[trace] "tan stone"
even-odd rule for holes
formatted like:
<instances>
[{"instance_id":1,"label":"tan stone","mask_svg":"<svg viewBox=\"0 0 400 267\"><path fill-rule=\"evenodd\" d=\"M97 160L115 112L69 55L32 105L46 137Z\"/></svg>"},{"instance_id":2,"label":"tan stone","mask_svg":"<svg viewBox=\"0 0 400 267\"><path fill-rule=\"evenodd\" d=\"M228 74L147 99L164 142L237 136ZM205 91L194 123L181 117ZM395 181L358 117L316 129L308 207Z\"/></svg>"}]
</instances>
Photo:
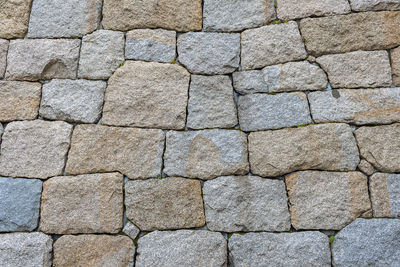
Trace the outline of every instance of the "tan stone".
<instances>
[{"instance_id":1,"label":"tan stone","mask_svg":"<svg viewBox=\"0 0 400 267\"><path fill-rule=\"evenodd\" d=\"M8 40L0 39L0 79L3 78L5 73L7 60L7 54L9 45L9 41Z\"/></svg>"},{"instance_id":2,"label":"tan stone","mask_svg":"<svg viewBox=\"0 0 400 267\"><path fill-rule=\"evenodd\" d=\"M370 182L369 186L371 195L371 201L373 212L374 217L390 217L391 215L390 205L387 185L386 180L386 174L382 173L377 173L370 177Z\"/></svg>"},{"instance_id":3,"label":"tan stone","mask_svg":"<svg viewBox=\"0 0 400 267\"><path fill-rule=\"evenodd\" d=\"M28 30L28 25L31 6L32 0L2 0L0 3L0 38L5 38L9 39L14 38L23 38Z\"/></svg>"},{"instance_id":4,"label":"tan stone","mask_svg":"<svg viewBox=\"0 0 400 267\"><path fill-rule=\"evenodd\" d=\"M363 159L362 159L359 164L358 167L364 174L368 175L368 176L373 174L374 172L375 171L373 166L367 161Z\"/></svg>"},{"instance_id":5,"label":"tan stone","mask_svg":"<svg viewBox=\"0 0 400 267\"><path fill-rule=\"evenodd\" d=\"M391 59L391 63L393 78L393 84L396 86L400 86L400 47L393 49L390 53Z\"/></svg>"}]
</instances>

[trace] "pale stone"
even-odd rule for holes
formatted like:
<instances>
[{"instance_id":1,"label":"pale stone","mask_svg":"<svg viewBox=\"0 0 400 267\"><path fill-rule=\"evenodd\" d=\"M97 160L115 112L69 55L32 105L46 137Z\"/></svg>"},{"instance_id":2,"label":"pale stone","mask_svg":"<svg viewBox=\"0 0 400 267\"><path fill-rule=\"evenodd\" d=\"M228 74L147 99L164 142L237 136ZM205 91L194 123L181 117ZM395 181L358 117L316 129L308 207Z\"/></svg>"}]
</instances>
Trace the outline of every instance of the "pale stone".
<instances>
[{"instance_id":1,"label":"pale stone","mask_svg":"<svg viewBox=\"0 0 400 267\"><path fill-rule=\"evenodd\" d=\"M9 41L8 40L0 39L0 79L3 78L5 73L7 60L7 54L9 45Z\"/></svg>"},{"instance_id":2,"label":"pale stone","mask_svg":"<svg viewBox=\"0 0 400 267\"><path fill-rule=\"evenodd\" d=\"M400 217L400 174L394 174L376 173L370 177L370 181L369 186L374 217Z\"/></svg>"},{"instance_id":3,"label":"pale stone","mask_svg":"<svg viewBox=\"0 0 400 267\"><path fill-rule=\"evenodd\" d=\"M351 11L350 6L347 0L304 0L300 3L296 0L277 0L277 12L278 18L283 20L288 19L293 19L291 20L313 16L329 16L333 15L350 13Z\"/></svg>"},{"instance_id":4,"label":"pale stone","mask_svg":"<svg viewBox=\"0 0 400 267\"><path fill-rule=\"evenodd\" d=\"M379 10L400 10L400 4L399 0L350 0L350 2L352 10L356 11Z\"/></svg>"},{"instance_id":5,"label":"pale stone","mask_svg":"<svg viewBox=\"0 0 400 267\"><path fill-rule=\"evenodd\" d=\"M400 47L397 48L392 50L391 50L390 54L391 58L391 62L393 78L393 84L396 86L400 86Z\"/></svg>"},{"instance_id":6,"label":"pale stone","mask_svg":"<svg viewBox=\"0 0 400 267\"><path fill-rule=\"evenodd\" d=\"M0 145L1 143L1 138L4 131L4 129L1 123L0 124Z\"/></svg>"},{"instance_id":7,"label":"pale stone","mask_svg":"<svg viewBox=\"0 0 400 267\"><path fill-rule=\"evenodd\" d=\"M0 2L0 38L12 39L13 38L23 38L27 32L32 0L4 0Z\"/></svg>"},{"instance_id":8,"label":"pale stone","mask_svg":"<svg viewBox=\"0 0 400 267\"><path fill-rule=\"evenodd\" d=\"M261 70L251 70L247 71L234 72L232 75L233 82L233 86L236 91L241 94L254 93L259 93L257 92L264 93L269 92L271 86L268 82L264 80L263 74ZM272 80L275 82L278 81L278 77L280 76L279 69L277 68L273 68L274 72L276 78Z\"/></svg>"},{"instance_id":9,"label":"pale stone","mask_svg":"<svg viewBox=\"0 0 400 267\"><path fill-rule=\"evenodd\" d=\"M374 172L375 171L373 166L367 161L363 159L362 159L359 164L358 167L364 174L368 175L368 176L373 174Z\"/></svg>"},{"instance_id":10,"label":"pale stone","mask_svg":"<svg viewBox=\"0 0 400 267\"><path fill-rule=\"evenodd\" d=\"M140 229L133 224L128 221L125 225L122 231L132 239L136 239L136 238L140 232Z\"/></svg>"}]
</instances>

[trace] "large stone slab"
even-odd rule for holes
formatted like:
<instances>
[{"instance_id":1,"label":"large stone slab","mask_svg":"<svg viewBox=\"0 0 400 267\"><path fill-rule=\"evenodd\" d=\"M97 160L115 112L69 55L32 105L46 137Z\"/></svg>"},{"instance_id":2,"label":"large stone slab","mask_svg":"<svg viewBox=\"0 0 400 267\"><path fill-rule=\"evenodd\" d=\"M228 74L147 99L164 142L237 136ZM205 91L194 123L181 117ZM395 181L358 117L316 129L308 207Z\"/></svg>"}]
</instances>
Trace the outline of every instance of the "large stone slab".
<instances>
[{"instance_id":1,"label":"large stone slab","mask_svg":"<svg viewBox=\"0 0 400 267\"><path fill-rule=\"evenodd\" d=\"M75 127L72 137L71 145L66 166L66 174L76 174L118 171L132 179L141 178L157 177L161 173L162 157L165 135L161 130L110 127L98 125L79 125Z\"/></svg>"},{"instance_id":2,"label":"large stone slab","mask_svg":"<svg viewBox=\"0 0 400 267\"><path fill-rule=\"evenodd\" d=\"M229 232L258 231L290 231L290 219L284 181L266 179L255 176L224 176L204 183L203 192L207 228L213 231Z\"/></svg>"},{"instance_id":3,"label":"large stone slab","mask_svg":"<svg viewBox=\"0 0 400 267\"><path fill-rule=\"evenodd\" d=\"M0 78L3 78L5 73L7 60L7 54L9 45L9 41L4 39L0 39Z\"/></svg>"},{"instance_id":4,"label":"large stone slab","mask_svg":"<svg viewBox=\"0 0 400 267\"><path fill-rule=\"evenodd\" d=\"M62 175L65 164L65 159L69 148L72 129L72 125L64 122L51 122L39 120L33 121L17 121L9 123L6 128L2 138L0 158L0 175L14 177L41 178L46 178L58 175Z\"/></svg>"},{"instance_id":5,"label":"large stone slab","mask_svg":"<svg viewBox=\"0 0 400 267\"><path fill-rule=\"evenodd\" d=\"M308 17L313 16L329 16L339 14L345 14L351 12L350 6L347 0L309 0L303 1L301 5L295 0L277 0L277 12L278 18L283 20L288 19L296 19Z\"/></svg>"},{"instance_id":6,"label":"large stone slab","mask_svg":"<svg viewBox=\"0 0 400 267\"><path fill-rule=\"evenodd\" d=\"M352 10L357 11L378 10L400 10L400 2L397 0L350 0L350 2Z\"/></svg>"},{"instance_id":7,"label":"large stone slab","mask_svg":"<svg viewBox=\"0 0 400 267\"><path fill-rule=\"evenodd\" d=\"M374 217L400 217L400 174L375 173L370 177L369 188L371 196L371 200Z\"/></svg>"},{"instance_id":8,"label":"large stone slab","mask_svg":"<svg viewBox=\"0 0 400 267\"><path fill-rule=\"evenodd\" d=\"M291 128L273 131L253 132L248 136L249 142L249 155L252 174L266 177L273 176L278 176L298 170L305 170L310 169L334 171L342 171L355 170L359 162L359 155L357 146L353 135L350 126L345 124L322 124L296 128Z\"/></svg>"},{"instance_id":9,"label":"large stone slab","mask_svg":"<svg viewBox=\"0 0 400 267\"><path fill-rule=\"evenodd\" d=\"M23 38L27 32L32 0L23 0L19 1L5 0L0 3L0 38L12 39L13 38Z\"/></svg>"},{"instance_id":10,"label":"large stone slab","mask_svg":"<svg viewBox=\"0 0 400 267\"><path fill-rule=\"evenodd\" d=\"M327 236L319 232L313 232L284 233L249 233L244 235L234 234L229 240L229 254L230 262L236 266L265 266L266 262L271 266L324 266L331 266L331 258L330 254L329 241Z\"/></svg>"},{"instance_id":11,"label":"large stone slab","mask_svg":"<svg viewBox=\"0 0 400 267\"><path fill-rule=\"evenodd\" d=\"M394 49L390 51L391 61L392 71L393 77L392 76L393 81L393 84L396 86L400 86L400 47Z\"/></svg>"},{"instance_id":12,"label":"large stone slab","mask_svg":"<svg viewBox=\"0 0 400 267\"><path fill-rule=\"evenodd\" d=\"M179 266L197 266L201 267L212 266L221 267L227 265L227 245L225 240L221 233L207 231L185 230L180 230L176 231L156 231L144 236L139 240L135 267L152 266L164 266L168 267Z\"/></svg>"},{"instance_id":13,"label":"large stone slab","mask_svg":"<svg viewBox=\"0 0 400 267\"><path fill-rule=\"evenodd\" d=\"M174 129L183 129L185 126L186 112L190 75L184 68L176 64L164 64L152 62L143 62L127 61L124 66L118 69L108 81L108 86L106 90L102 122L104 124L118 126L127 126L153 128Z\"/></svg>"},{"instance_id":14,"label":"large stone slab","mask_svg":"<svg viewBox=\"0 0 400 267\"><path fill-rule=\"evenodd\" d=\"M241 35L241 63L244 70L255 69L261 68L270 65L305 59L307 55L297 24L293 22L264 26L259 28L246 30Z\"/></svg>"},{"instance_id":15,"label":"large stone slab","mask_svg":"<svg viewBox=\"0 0 400 267\"><path fill-rule=\"evenodd\" d=\"M191 131L183 132L171 131L166 134L166 148L164 156L164 172L169 176L177 176L193 178L198 178L206 180L225 175L242 175L247 173L249 169L247 149L247 140L246 136L243 132L234 130L205 130L201 131Z\"/></svg>"}]
</instances>

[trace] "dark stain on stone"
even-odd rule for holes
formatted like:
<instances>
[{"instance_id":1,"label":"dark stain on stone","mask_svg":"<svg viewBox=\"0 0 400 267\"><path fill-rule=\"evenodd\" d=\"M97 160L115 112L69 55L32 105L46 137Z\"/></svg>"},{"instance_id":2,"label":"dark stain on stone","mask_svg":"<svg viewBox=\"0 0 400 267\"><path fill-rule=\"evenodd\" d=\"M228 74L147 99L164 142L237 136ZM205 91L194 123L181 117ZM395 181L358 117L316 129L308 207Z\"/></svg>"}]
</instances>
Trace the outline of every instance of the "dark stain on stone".
<instances>
[{"instance_id":1,"label":"dark stain on stone","mask_svg":"<svg viewBox=\"0 0 400 267\"><path fill-rule=\"evenodd\" d=\"M332 96L337 99L340 98L340 94L338 90L334 89L332 91Z\"/></svg>"}]
</instances>

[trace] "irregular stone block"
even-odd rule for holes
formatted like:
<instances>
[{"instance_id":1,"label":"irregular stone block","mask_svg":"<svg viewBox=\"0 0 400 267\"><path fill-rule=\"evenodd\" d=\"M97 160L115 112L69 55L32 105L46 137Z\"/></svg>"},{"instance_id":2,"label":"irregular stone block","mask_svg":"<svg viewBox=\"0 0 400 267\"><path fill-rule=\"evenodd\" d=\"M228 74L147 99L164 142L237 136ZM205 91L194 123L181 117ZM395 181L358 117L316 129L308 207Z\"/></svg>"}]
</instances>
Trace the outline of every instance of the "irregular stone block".
<instances>
[{"instance_id":1,"label":"irregular stone block","mask_svg":"<svg viewBox=\"0 0 400 267\"><path fill-rule=\"evenodd\" d=\"M374 217L400 217L400 174L394 174L376 173L370 177L370 181L369 186Z\"/></svg>"},{"instance_id":2,"label":"irregular stone block","mask_svg":"<svg viewBox=\"0 0 400 267\"><path fill-rule=\"evenodd\" d=\"M174 177L163 179L151 179L140 181L128 181L125 186L125 195L126 217L144 231L173 229L192 228L204 226L205 221L200 181Z\"/></svg>"},{"instance_id":3,"label":"irregular stone block","mask_svg":"<svg viewBox=\"0 0 400 267\"><path fill-rule=\"evenodd\" d=\"M140 232L140 229L138 228L134 225L128 221L125 225L122 231L132 239L136 239L136 238Z\"/></svg>"},{"instance_id":4,"label":"irregular stone block","mask_svg":"<svg viewBox=\"0 0 400 267\"><path fill-rule=\"evenodd\" d=\"M186 112L190 75L184 68L176 64L164 64L152 62L143 62L127 61L124 66L118 69L109 80L105 96L102 123L108 125L171 129L183 129L185 126Z\"/></svg>"},{"instance_id":5,"label":"irregular stone block","mask_svg":"<svg viewBox=\"0 0 400 267\"><path fill-rule=\"evenodd\" d=\"M7 60L7 54L9 45L9 41L8 40L0 39L0 78L3 78L5 73Z\"/></svg>"},{"instance_id":6,"label":"irregular stone block","mask_svg":"<svg viewBox=\"0 0 400 267\"><path fill-rule=\"evenodd\" d=\"M58 78L74 79L76 75L78 59L80 44L80 40L76 39L71 40L63 39L54 40L42 39L20 39L16 40L11 40L9 48L7 64L6 78L10 80L26 80L31 81L44 80Z\"/></svg>"},{"instance_id":7,"label":"irregular stone block","mask_svg":"<svg viewBox=\"0 0 400 267\"><path fill-rule=\"evenodd\" d=\"M166 148L164 156L164 172L169 176L178 176L192 178L198 178L206 180L225 175L242 175L247 173L249 169L247 149L247 140L246 136L243 132L234 130L214 130L192 131L181 132L171 131L166 134Z\"/></svg>"},{"instance_id":8,"label":"irregular stone block","mask_svg":"<svg viewBox=\"0 0 400 267\"><path fill-rule=\"evenodd\" d=\"M358 167L364 174L368 175L368 176L373 174L375 170L374 169L372 165L367 161L363 159L362 159L359 164Z\"/></svg>"},{"instance_id":9,"label":"irregular stone block","mask_svg":"<svg viewBox=\"0 0 400 267\"><path fill-rule=\"evenodd\" d=\"M46 178L59 175L62 175L65 164L65 159L69 148L72 129L72 125L61 121L53 122L38 120L32 121L17 121L9 123L6 128L2 138L0 158L0 175L5 176L35 178Z\"/></svg>"},{"instance_id":10,"label":"irregular stone block","mask_svg":"<svg viewBox=\"0 0 400 267\"><path fill-rule=\"evenodd\" d=\"M227 245L225 240L221 233L215 232L197 230L179 230L177 231L156 231L148 234L139 239L136 261L136 267L149 266L197 266L201 267L212 266L226 266L227 256Z\"/></svg>"},{"instance_id":11,"label":"irregular stone block","mask_svg":"<svg viewBox=\"0 0 400 267\"><path fill-rule=\"evenodd\" d=\"M39 216L39 210L42 186L42 181L35 179L22 179L0 178L0 232L28 231L32 231L37 227Z\"/></svg>"},{"instance_id":12,"label":"irregular stone block","mask_svg":"<svg viewBox=\"0 0 400 267\"><path fill-rule=\"evenodd\" d=\"M350 2L352 10L357 11L378 10L400 10L400 2L397 0L350 0Z\"/></svg>"},{"instance_id":13,"label":"irregular stone block","mask_svg":"<svg viewBox=\"0 0 400 267\"><path fill-rule=\"evenodd\" d=\"M42 96L39 113L42 117L53 120L63 120L71 122L94 123L100 118L103 102L105 89L107 85L104 81L72 80L63 80L53 79L48 83L43 85Z\"/></svg>"},{"instance_id":14,"label":"irregular stone block","mask_svg":"<svg viewBox=\"0 0 400 267\"><path fill-rule=\"evenodd\" d=\"M125 53L125 57L129 59L162 62L166 63L170 63L174 61L176 56L176 32L160 29L139 29L127 32Z\"/></svg>"},{"instance_id":15,"label":"irregular stone block","mask_svg":"<svg viewBox=\"0 0 400 267\"><path fill-rule=\"evenodd\" d=\"M400 47L392 50L391 50L390 54L391 58L391 62L393 78L393 84L397 86L400 86Z\"/></svg>"},{"instance_id":16,"label":"irregular stone block","mask_svg":"<svg viewBox=\"0 0 400 267\"><path fill-rule=\"evenodd\" d=\"M230 262L236 266L264 266L268 261L268 265L275 266L299 266L303 265L316 266L331 266L331 259L328 236L319 232L310 232L280 233L250 233L243 235L237 234L233 234L229 241L229 254Z\"/></svg>"},{"instance_id":17,"label":"irregular stone block","mask_svg":"<svg viewBox=\"0 0 400 267\"><path fill-rule=\"evenodd\" d=\"M347 0L306 0L300 4L295 0L277 0L277 14L279 19L285 20L291 20L313 16L329 16L333 15L350 13L351 11L350 6Z\"/></svg>"},{"instance_id":18,"label":"irregular stone block","mask_svg":"<svg viewBox=\"0 0 400 267\"><path fill-rule=\"evenodd\" d=\"M6 0L1 2L0 7L0 38L12 39L13 38L23 38L27 32L32 0L26 0L16 1Z\"/></svg>"},{"instance_id":19,"label":"irregular stone block","mask_svg":"<svg viewBox=\"0 0 400 267\"><path fill-rule=\"evenodd\" d=\"M238 101L239 120L241 129L245 131L253 131L271 129L275 129L294 126L304 124L312 123L306 94L299 92L294 93L283 93L275 95L261 94L250 94L243 96L239 96Z\"/></svg>"},{"instance_id":20,"label":"irregular stone block","mask_svg":"<svg viewBox=\"0 0 400 267\"><path fill-rule=\"evenodd\" d=\"M316 60L327 73L332 87L335 88L349 88L372 87L379 87L390 86L392 82L391 69L388 54L386 51L357 51L349 53L332 55L327 55L320 57Z\"/></svg>"},{"instance_id":21,"label":"irregular stone block","mask_svg":"<svg viewBox=\"0 0 400 267\"><path fill-rule=\"evenodd\" d=\"M345 124L322 124L296 128L291 128L273 131L253 132L248 136L249 142L249 155L252 174L268 177L278 176L298 170L304 170L311 169L333 171L342 171L355 170L359 162L359 155L357 146L353 135L350 126Z\"/></svg>"},{"instance_id":22,"label":"irregular stone block","mask_svg":"<svg viewBox=\"0 0 400 267\"><path fill-rule=\"evenodd\" d=\"M91 34L87 35L82 38L82 45L80 55L78 75L80 78L93 79L108 79L124 60L124 48L125 40L123 32L119 32L104 30L99 30Z\"/></svg>"},{"instance_id":23,"label":"irregular stone block","mask_svg":"<svg viewBox=\"0 0 400 267\"><path fill-rule=\"evenodd\" d=\"M32 120L36 118L38 114L40 100L41 98L41 87L42 87L40 83L34 83L11 81L0 81L0 121L6 122L10 121L19 120Z\"/></svg>"},{"instance_id":24,"label":"irregular stone block","mask_svg":"<svg viewBox=\"0 0 400 267\"><path fill-rule=\"evenodd\" d=\"M118 171L132 179L141 178L157 177L161 173L162 159L165 135L161 130L109 127L98 125L79 125L75 127L72 137L71 145L66 166L66 174L76 174Z\"/></svg>"},{"instance_id":25,"label":"irregular stone block","mask_svg":"<svg viewBox=\"0 0 400 267\"><path fill-rule=\"evenodd\" d=\"M238 123L236 106L234 100L233 90L231 81L228 76L210 76L192 75L191 77L188 108L187 127L193 129L216 128L232 128Z\"/></svg>"},{"instance_id":26,"label":"irregular stone block","mask_svg":"<svg viewBox=\"0 0 400 267\"><path fill-rule=\"evenodd\" d=\"M274 25L270 25L244 31L241 35L241 63L244 70L255 69L270 65L305 59L307 54L296 22L291 21L291 22Z\"/></svg>"},{"instance_id":27,"label":"irregular stone block","mask_svg":"<svg viewBox=\"0 0 400 267\"><path fill-rule=\"evenodd\" d=\"M177 0L173 1L167 0L125 1L105 0L103 8L103 19L102 23L105 29L109 29L125 31L137 28L161 28L179 31L180 32L194 31L202 29L202 0Z\"/></svg>"}]
</instances>

